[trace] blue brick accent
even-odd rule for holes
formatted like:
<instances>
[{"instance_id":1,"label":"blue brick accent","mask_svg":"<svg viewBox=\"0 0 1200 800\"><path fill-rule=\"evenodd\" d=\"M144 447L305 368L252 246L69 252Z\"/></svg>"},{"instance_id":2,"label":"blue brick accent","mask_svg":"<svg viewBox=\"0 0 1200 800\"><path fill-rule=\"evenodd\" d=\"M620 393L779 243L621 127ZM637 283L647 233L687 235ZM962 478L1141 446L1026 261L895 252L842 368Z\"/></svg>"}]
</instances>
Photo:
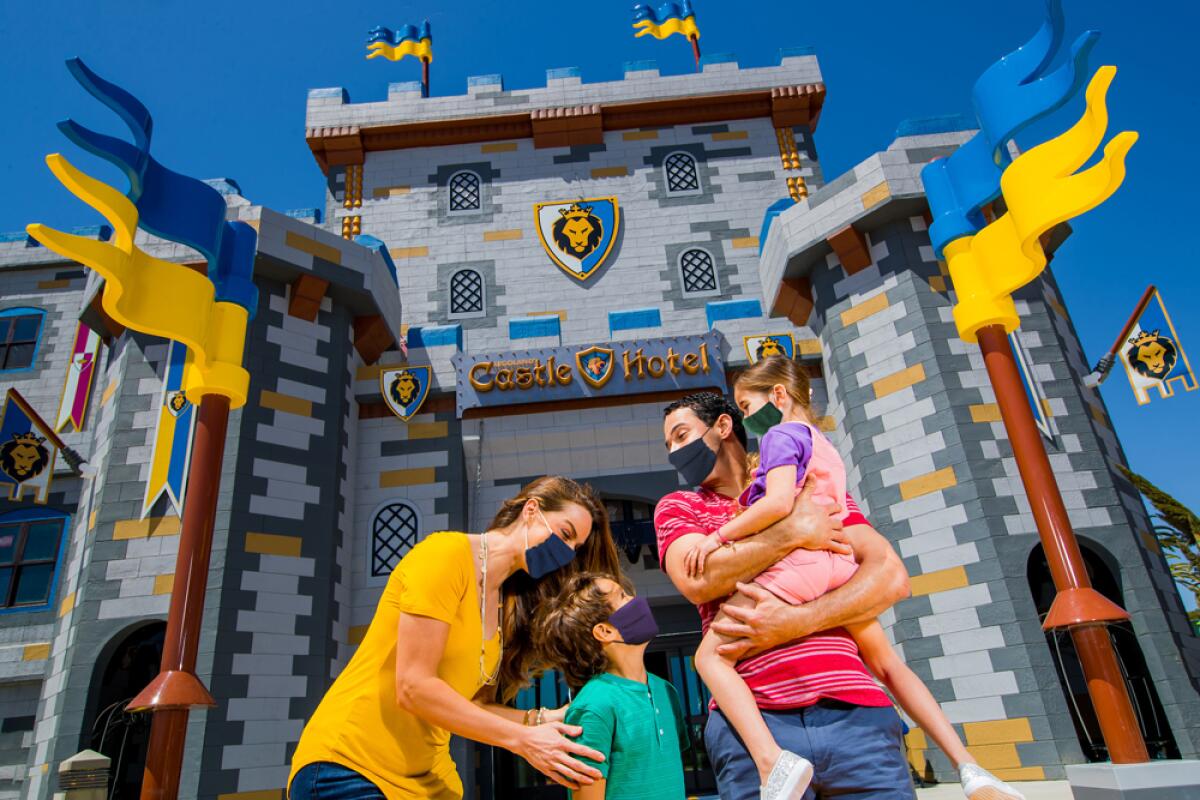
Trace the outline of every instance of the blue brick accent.
<instances>
[{"instance_id":1,"label":"blue brick accent","mask_svg":"<svg viewBox=\"0 0 1200 800\"><path fill-rule=\"evenodd\" d=\"M561 335L561 318L556 315L547 315L532 317L510 319L509 324L509 339L521 339Z\"/></svg>"},{"instance_id":2,"label":"blue brick accent","mask_svg":"<svg viewBox=\"0 0 1200 800\"><path fill-rule=\"evenodd\" d=\"M811 56L816 54L815 48L810 45L803 45L799 46L780 48L779 53L780 63L784 59L792 57Z\"/></svg>"},{"instance_id":3,"label":"blue brick accent","mask_svg":"<svg viewBox=\"0 0 1200 800\"><path fill-rule=\"evenodd\" d=\"M374 236L361 234L355 237L355 242L363 245L375 252L381 255L394 282L398 287L398 280L397 269L385 243Z\"/></svg>"},{"instance_id":4,"label":"blue brick accent","mask_svg":"<svg viewBox=\"0 0 1200 800\"><path fill-rule=\"evenodd\" d=\"M228 177L218 177L220 178L206 179L202 182L218 191L222 196L236 195L240 196L244 196L242 189L236 180Z\"/></svg>"},{"instance_id":5,"label":"blue brick accent","mask_svg":"<svg viewBox=\"0 0 1200 800\"><path fill-rule=\"evenodd\" d=\"M731 53L714 53L701 56L701 68L711 65L726 63L732 63L737 64L737 58L735 54Z\"/></svg>"},{"instance_id":6,"label":"blue brick accent","mask_svg":"<svg viewBox=\"0 0 1200 800\"><path fill-rule=\"evenodd\" d=\"M717 321L761 317L763 312L760 301L756 299L741 299L737 300L710 302L706 304L706 315L710 330Z\"/></svg>"},{"instance_id":7,"label":"blue brick accent","mask_svg":"<svg viewBox=\"0 0 1200 800\"><path fill-rule=\"evenodd\" d=\"M284 212L285 216L298 219L313 219L316 224L321 224L323 217L323 210L319 208L302 208L289 210Z\"/></svg>"},{"instance_id":8,"label":"blue brick accent","mask_svg":"<svg viewBox=\"0 0 1200 800\"><path fill-rule=\"evenodd\" d=\"M551 80L575 77L582 77L581 67L565 67L563 68L554 68L547 70L546 74L547 80Z\"/></svg>"},{"instance_id":9,"label":"blue brick accent","mask_svg":"<svg viewBox=\"0 0 1200 800\"><path fill-rule=\"evenodd\" d=\"M910 119L902 121L897 128L896 137L937 134L950 132L974 130L979 128L979 122L966 114L951 114L947 115Z\"/></svg>"},{"instance_id":10,"label":"blue brick accent","mask_svg":"<svg viewBox=\"0 0 1200 800\"><path fill-rule=\"evenodd\" d=\"M789 197L778 200L767 208L760 231L759 240L759 252L760 256L767 240L771 226L775 218L784 211L794 205L795 201Z\"/></svg>"},{"instance_id":11,"label":"blue brick accent","mask_svg":"<svg viewBox=\"0 0 1200 800\"><path fill-rule=\"evenodd\" d=\"M406 335L408 349L449 345L453 345L461 352L463 345L463 334L461 325L410 327Z\"/></svg>"},{"instance_id":12,"label":"blue brick accent","mask_svg":"<svg viewBox=\"0 0 1200 800\"><path fill-rule=\"evenodd\" d=\"M613 311L608 314L610 333L632 329L662 326L660 309L656 307L620 311Z\"/></svg>"},{"instance_id":13,"label":"blue brick accent","mask_svg":"<svg viewBox=\"0 0 1200 800\"><path fill-rule=\"evenodd\" d=\"M407 82L388 83L388 95L409 93L414 92L420 93L423 89L421 81L411 81Z\"/></svg>"},{"instance_id":14,"label":"blue brick accent","mask_svg":"<svg viewBox=\"0 0 1200 800\"><path fill-rule=\"evenodd\" d=\"M623 69L624 73L643 71L658 70L659 68L656 60L650 59L638 60L624 62Z\"/></svg>"},{"instance_id":15,"label":"blue brick accent","mask_svg":"<svg viewBox=\"0 0 1200 800\"><path fill-rule=\"evenodd\" d=\"M503 76L500 74L490 74L479 76L469 76L467 80L468 88L480 86L494 86L499 90L503 90Z\"/></svg>"},{"instance_id":16,"label":"blue brick accent","mask_svg":"<svg viewBox=\"0 0 1200 800\"><path fill-rule=\"evenodd\" d=\"M333 87L329 88L324 88L310 89L307 95L309 99L316 99L336 97L340 99L343 104L350 103L350 95L346 89L339 87Z\"/></svg>"}]
</instances>

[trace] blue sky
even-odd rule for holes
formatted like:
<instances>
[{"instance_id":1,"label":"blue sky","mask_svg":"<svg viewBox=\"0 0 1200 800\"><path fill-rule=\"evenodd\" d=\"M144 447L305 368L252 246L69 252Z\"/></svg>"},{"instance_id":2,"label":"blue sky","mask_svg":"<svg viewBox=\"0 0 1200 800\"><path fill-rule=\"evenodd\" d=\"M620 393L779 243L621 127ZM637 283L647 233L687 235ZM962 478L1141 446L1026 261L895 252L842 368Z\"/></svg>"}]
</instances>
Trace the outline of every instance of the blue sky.
<instances>
[{"instance_id":1,"label":"blue sky","mask_svg":"<svg viewBox=\"0 0 1200 800\"><path fill-rule=\"evenodd\" d=\"M132 90L155 114L155 155L175 170L203 177L233 176L252 201L281 209L322 205L323 180L304 142L304 101L308 88L344 86L355 101L384 99L387 83L418 79L418 63L364 60L367 29L431 19L434 37L433 93L462 94L468 76L501 72L509 89L542 85L547 68L579 66L586 82L620 79L623 61L655 58L665 74L691 70L690 46L679 36L663 42L631 36L630 2L550 3L523 0L416 4L363 0L353 3L122 0L118 3L41 0L0 3L0 74L6 75L0 206L0 231L18 230L33 220L60 226L95 224L99 219L54 182L41 160L47 152L72 150L53 125L67 115L114 133L113 121L72 82L62 61L77 54L102 75ZM1075 232L1053 263L1090 362L1104 353L1147 282L1158 284L1193 359L1200 359L1198 240L1189 206L1194 203L1194 132L1200 122L1200 102L1189 69L1200 5L1179 0L1134 6L1115 0L1065 0L1069 40L1087 27L1103 31L1092 64L1115 63L1120 70L1110 96L1113 131L1128 127L1142 134L1128 161L1129 177L1113 199L1073 224ZM705 52L734 52L744 67L773 64L781 47L812 44L817 50L829 94L816 139L826 177L833 178L891 141L898 121L908 118L967 111L970 86L985 66L1029 37L1041 20L1041 0L992 4L1004 14L985 14L986 4L947 0L827 3L695 1ZM1102 390L1133 467L1198 509L1200 488L1192 471L1200 441L1200 391L1138 408L1123 375L1116 371ZM1019 141L1025 147L1066 127L1081 111L1081 100ZM117 174L76 152L72 157L115 183Z\"/></svg>"}]
</instances>

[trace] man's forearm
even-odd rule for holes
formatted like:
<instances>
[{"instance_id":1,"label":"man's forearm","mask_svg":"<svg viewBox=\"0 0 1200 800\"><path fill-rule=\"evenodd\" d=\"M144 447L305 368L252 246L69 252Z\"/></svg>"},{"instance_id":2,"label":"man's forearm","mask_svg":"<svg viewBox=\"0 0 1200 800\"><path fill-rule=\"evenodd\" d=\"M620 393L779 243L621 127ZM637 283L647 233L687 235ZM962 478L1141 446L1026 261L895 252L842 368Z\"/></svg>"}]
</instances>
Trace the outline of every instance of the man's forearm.
<instances>
[{"instance_id":1,"label":"man's forearm","mask_svg":"<svg viewBox=\"0 0 1200 800\"><path fill-rule=\"evenodd\" d=\"M687 576L682 564L684 555L690 545L686 537L679 539L668 552L668 573L682 594L691 602L697 605L726 597L735 592L737 583L750 580L789 553L794 547L787 533L777 525L729 547L721 547L711 554L706 562L703 575L693 578Z\"/></svg>"},{"instance_id":2,"label":"man's forearm","mask_svg":"<svg viewBox=\"0 0 1200 800\"><path fill-rule=\"evenodd\" d=\"M799 638L813 632L871 621L909 594L908 576L902 562L886 539L868 526L858 525L846 528L846 533L859 561L858 570L846 584L803 605L793 607L796 626L793 638Z\"/></svg>"}]
</instances>

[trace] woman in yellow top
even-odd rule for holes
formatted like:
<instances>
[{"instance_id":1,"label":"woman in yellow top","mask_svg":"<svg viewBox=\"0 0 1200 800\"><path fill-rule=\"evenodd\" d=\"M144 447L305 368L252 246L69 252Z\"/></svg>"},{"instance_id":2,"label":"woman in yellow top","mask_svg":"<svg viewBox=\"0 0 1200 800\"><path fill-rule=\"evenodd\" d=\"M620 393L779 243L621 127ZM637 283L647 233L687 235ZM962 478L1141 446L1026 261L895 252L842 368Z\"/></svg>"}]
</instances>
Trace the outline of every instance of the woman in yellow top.
<instances>
[{"instance_id":1,"label":"woman in yellow top","mask_svg":"<svg viewBox=\"0 0 1200 800\"><path fill-rule=\"evenodd\" d=\"M557 594L565 579L578 570L618 574L619 566L604 507L592 489L562 477L541 477L504 503L485 534L444 532L428 535L401 560L390 578L365 637L351 661L333 683L304 730L294 756L289 784L290 800L365 800L369 798L459 800L464 790L449 752L450 734L511 750L554 781L573 789L599 778L601 773L573 756L601 759L601 755L566 738L580 734L580 728L562 723L563 711L538 710L537 716L495 703L498 685L502 701L510 700L542 663L532 644L533 617L542 600Z\"/></svg>"}]
</instances>

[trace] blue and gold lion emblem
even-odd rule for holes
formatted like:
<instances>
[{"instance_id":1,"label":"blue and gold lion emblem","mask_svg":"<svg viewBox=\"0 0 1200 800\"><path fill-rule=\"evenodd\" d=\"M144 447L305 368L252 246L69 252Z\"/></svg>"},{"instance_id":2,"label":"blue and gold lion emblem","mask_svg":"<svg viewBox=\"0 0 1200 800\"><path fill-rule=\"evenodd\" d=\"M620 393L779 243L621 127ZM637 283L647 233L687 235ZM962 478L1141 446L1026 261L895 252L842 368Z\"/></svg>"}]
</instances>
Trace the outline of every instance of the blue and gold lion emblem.
<instances>
[{"instance_id":1,"label":"blue and gold lion emblem","mask_svg":"<svg viewBox=\"0 0 1200 800\"><path fill-rule=\"evenodd\" d=\"M1171 339L1160 334L1158 329L1151 332L1143 332L1129 340L1129 346L1125 354L1126 359L1132 369L1143 377L1160 380L1164 380L1170 375L1178 360L1178 349Z\"/></svg>"},{"instance_id":2,"label":"blue and gold lion emblem","mask_svg":"<svg viewBox=\"0 0 1200 800\"><path fill-rule=\"evenodd\" d=\"M614 353L613 349L597 346L593 346L581 351L576 354L576 364L580 374L589 385L595 388L602 388L612 378L614 363Z\"/></svg>"},{"instance_id":3,"label":"blue and gold lion emblem","mask_svg":"<svg viewBox=\"0 0 1200 800\"><path fill-rule=\"evenodd\" d=\"M189 404L183 391L176 391L168 394L166 400L166 405L170 414L175 417L179 417L188 408Z\"/></svg>"},{"instance_id":4,"label":"blue and gold lion emblem","mask_svg":"<svg viewBox=\"0 0 1200 800\"><path fill-rule=\"evenodd\" d=\"M538 231L543 247L554 263L567 274L580 281L586 280L594 274L609 256L615 242L620 222L617 197L608 197L534 204L534 210Z\"/></svg>"},{"instance_id":5,"label":"blue and gold lion emblem","mask_svg":"<svg viewBox=\"0 0 1200 800\"><path fill-rule=\"evenodd\" d=\"M412 366L383 370L380 374L380 386L385 402L391 411L402 420L406 422L417 413L428 395L432 381L432 370L430 366Z\"/></svg>"}]
</instances>

